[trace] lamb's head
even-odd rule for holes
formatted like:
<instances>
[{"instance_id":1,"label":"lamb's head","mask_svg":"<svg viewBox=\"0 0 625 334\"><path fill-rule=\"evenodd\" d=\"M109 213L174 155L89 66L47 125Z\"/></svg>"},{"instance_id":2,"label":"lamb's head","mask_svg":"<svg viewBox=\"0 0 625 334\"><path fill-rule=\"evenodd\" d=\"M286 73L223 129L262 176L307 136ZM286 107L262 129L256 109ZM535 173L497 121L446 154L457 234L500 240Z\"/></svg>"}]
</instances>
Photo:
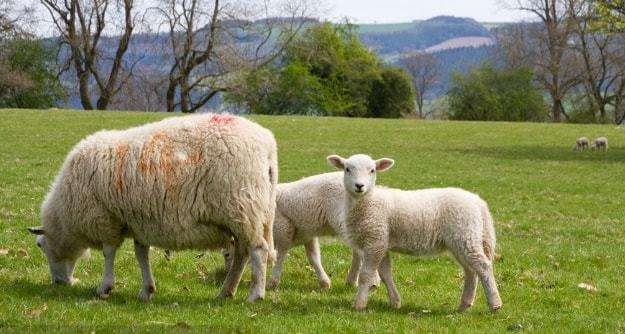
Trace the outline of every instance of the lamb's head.
<instances>
[{"instance_id":1,"label":"lamb's head","mask_svg":"<svg viewBox=\"0 0 625 334\"><path fill-rule=\"evenodd\" d=\"M376 176L377 172L382 172L391 168L395 162L391 159L383 158L374 161L370 156L362 154L357 154L346 159L336 155L328 156L327 159L330 164L338 169L343 170L344 174L344 186L350 196L357 197L363 196L370 192L374 187L376 182Z\"/></svg>"},{"instance_id":2,"label":"lamb's head","mask_svg":"<svg viewBox=\"0 0 625 334\"><path fill-rule=\"evenodd\" d=\"M28 229L30 233L37 235L36 244L44 253L48 261L52 279L54 283L73 285L77 280L73 276L74 269L78 256L64 256L60 255L60 249L53 240L50 239L46 234L43 227L33 227Z\"/></svg>"}]
</instances>

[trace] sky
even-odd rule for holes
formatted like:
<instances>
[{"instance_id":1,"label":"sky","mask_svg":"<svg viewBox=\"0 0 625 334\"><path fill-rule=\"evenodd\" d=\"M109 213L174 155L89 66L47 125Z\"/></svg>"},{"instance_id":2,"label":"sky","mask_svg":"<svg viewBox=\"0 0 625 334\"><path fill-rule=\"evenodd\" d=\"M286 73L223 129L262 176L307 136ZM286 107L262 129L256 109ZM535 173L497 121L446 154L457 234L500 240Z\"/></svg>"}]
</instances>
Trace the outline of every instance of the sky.
<instances>
[{"instance_id":1,"label":"sky","mask_svg":"<svg viewBox=\"0 0 625 334\"><path fill-rule=\"evenodd\" d=\"M346 17L357 23L386 23L407 22L415 20L427 19L439 15L451 15L461 17L469 17L481 22L503 22L518 21L525 18L521 12L507 9L502 4L502 0L325 0L328 10L328 17L334 21Z\"/></svg>"}]
</instances>

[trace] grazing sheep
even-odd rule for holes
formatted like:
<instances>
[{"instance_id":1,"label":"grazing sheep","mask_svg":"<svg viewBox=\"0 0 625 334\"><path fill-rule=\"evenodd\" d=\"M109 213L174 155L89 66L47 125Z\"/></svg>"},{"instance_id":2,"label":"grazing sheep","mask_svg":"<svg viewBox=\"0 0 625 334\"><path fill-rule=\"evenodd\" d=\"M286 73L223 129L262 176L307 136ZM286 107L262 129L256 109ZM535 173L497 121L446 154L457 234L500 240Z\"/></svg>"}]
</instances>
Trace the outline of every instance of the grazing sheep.
<instances>
[{"instance_id":1,"label":"grazing sheep","mask_svg":"<svg viewBox=\"0 0 625 334\"><path fill-rule=\"evenodd\" d=\"M582 151L589 148L589 139L586 137L581 137L577 139L575 145L573 149L577 151Z\"/></svg>"},{"instance_id":2,"label":"grazing sheep","mask_svg":"<svg viewBox=\"0 0 625 334\"><path fill-rule=\"evenodd\" d=\"M308 259L315 271L321 288L330 288L331 282L321 263L318 236L337 235L345 237L343 218L345 192L343 185L343 175L339 172L316 175L295 182L279 184L277 189L276 206L276 213L273 228L277 257L268 286L273 289L279 285L282 271L283 262L290 248L304 244ZM347 279L348 283L355 285L358 279L361 261L357 253L353 252L352 264L349 270Z\"/></svg>"},{"instance_id":3,"label":"grazing sheep","mask_svg":"<svg viewBox=\"0 0 625 334\"><path fill-rule=\"evenodd\" d=\"M595 139L591 147L592 150L597 150L605 152L607 152L608 148L608 139L605 137L599 137Z\"/></svg>"},{"instance_id":4,"label":"grazing sheep","mask_svg":"<svg viewBox=\"0 0 625 334\"><path fill-rule=\"evenodd\" d=\"M366 307L369 288L377 270L388 291L391 307L400 308L400 297L393 281L391 271L390 250L413 255L433 254L443 250L449 250L464 269L465 277L459 311L463 311L473 304L478 277L483 284L489 306L493 310L499 309L502 305L493 273L493 263L495 243L494 226L486 203L476 195L460 189L448 188L406 191L375 186L377 172L388 170L395 162L390 159L380 159L376 161L365 155L355 155L347 159L335 155L327 157L330 164L344 171L344 185L346 189L346 230L352 247L361 252L363 261L359 279L359 287L354 306L359 310Z\"/></svg>"},{"instance_id":5,"label":"grazing sheep","mask_svg":"<svg viewBox=\"0 0 625 334\"><path fill-rule=\"evenodd\" d=\"M248 301L264 298L267 252L273 253L272 227L275 209L275 190L278 178L276 144L271 132L246 119L227 115L204 114L195 116L178 117L122 131L102 131L85 138L70 152L43 203L41 213L42 227L29 229L38 236L37 243L47 256L53 281L73 284L73 271L76 261L86 248L103 249L105 261L104 280L98 292L101 297L107 297L114 284L114 260L116 251L126 237L134 238L136 256L142 272L143 283L140 298L147 301L155 290L148 259L150 245L172 250L228 248L232 237L236 240L233 261L220 293L220 297L234 296L247 260L251 255L252 271L252 285Z\"/></svg>"}]
</instances>

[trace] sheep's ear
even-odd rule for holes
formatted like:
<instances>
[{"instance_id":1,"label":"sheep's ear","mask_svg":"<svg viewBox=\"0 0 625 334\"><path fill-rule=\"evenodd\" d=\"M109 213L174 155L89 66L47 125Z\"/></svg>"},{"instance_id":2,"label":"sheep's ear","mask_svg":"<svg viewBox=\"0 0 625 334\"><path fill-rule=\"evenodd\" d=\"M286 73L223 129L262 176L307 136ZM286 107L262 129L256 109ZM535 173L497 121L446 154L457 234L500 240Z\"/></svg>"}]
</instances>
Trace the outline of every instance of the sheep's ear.
<instances>
[{"instance_id":1,"label":"sheep's ear","mask_svg":"<svg viewBox=\"0 0 625 334\"><path fill-rule=\"evenodd\" d=\"M383 172L391 168L394 164L394 160L386 158L382 158L377 160L376 161L376 170L380 172Z\"/></svg>"},{"instance_id":2,"label":"sheep's ear","mask_svg":"<svg viewBox=\"0 0 625 334\"><path fill-rule=\"evenodd\" d=\"M42 227L29 227L28 230L31 233L37 235L43 235L44 233L44 228Z\"/></svg>"},{"instance_id":3,"label":"sheep's ear","mask_svg":"<svg viewBox=\"0 0 625 334\"><path fill-rule=\"evenodd\" d=\"M337 155L331 155L327 157L327 159L328 163L335 168L343 170L345 166L344 165L345 159Z\"/></svg>"}]
</instances>

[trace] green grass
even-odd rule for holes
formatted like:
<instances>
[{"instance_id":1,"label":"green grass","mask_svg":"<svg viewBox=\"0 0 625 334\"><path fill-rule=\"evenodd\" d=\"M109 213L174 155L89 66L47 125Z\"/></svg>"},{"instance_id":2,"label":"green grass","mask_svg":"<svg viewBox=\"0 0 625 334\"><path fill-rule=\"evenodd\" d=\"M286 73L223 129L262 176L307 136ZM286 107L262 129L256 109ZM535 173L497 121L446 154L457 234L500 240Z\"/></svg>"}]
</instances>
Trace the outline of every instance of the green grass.
<instances>
[{"instance_id":1,"label":"green grass","mask_svg":"<svg viewBox=\"0 0 625 334\"><path fill-rule=\"evenodd\" d=\"M422 258L394 255L394 276L404 304L398 312L389 308L384 287L373 293L366 312L354 312L351 307L355 290L344 283L350 259L348 247L333 239L325 239L322 245L323 264L334 282L330 291L321 291L300 247L293 250L286 262L281 289L269 292L265 301L247 304L249 271L234 300L216 300L221 275L221 258L216 252L197 259L197 252L180 252L168 263L159 249L151 254L158 292L148 305L137 300L141 277L128 241L120 252L116 268L118 284L109 300L99 301L94 294L101 278L103 260L99 251L80 261L75 274L81 281L73 287L51 286L46 260L24 227L38 225L39 206L50 183L70 148L86 135L100 129L126 128L168 116L163 114L99 112L2 110L0 114L0 248L9 252L0 256L0 332L42 331L57 332L161 331L312 332L502 332L512 325L521 324L525 331L550 332L625 332L625 209L623 205L625 174L625 129L609 126L452 122L291 117L253 117L257 121L275 132L279 144L281 181L295 180L303 176L330 171L324 157L333 153L348 155L361 152L394 158L397 166L380 177L380 183L405 189L448 186L462 187L477 193L488 201L495 217L498 240L497 251L502 257L494 266L505 308L497 313L488 312L481 286L475 306L463 315L454 312L460 297L462 278L458 266L447 256ZM611 148L608 153L571 151L576 136L609 136ZM577 287L582 282L598 287L595 293Z\"/></svg>"}]
</instances>

